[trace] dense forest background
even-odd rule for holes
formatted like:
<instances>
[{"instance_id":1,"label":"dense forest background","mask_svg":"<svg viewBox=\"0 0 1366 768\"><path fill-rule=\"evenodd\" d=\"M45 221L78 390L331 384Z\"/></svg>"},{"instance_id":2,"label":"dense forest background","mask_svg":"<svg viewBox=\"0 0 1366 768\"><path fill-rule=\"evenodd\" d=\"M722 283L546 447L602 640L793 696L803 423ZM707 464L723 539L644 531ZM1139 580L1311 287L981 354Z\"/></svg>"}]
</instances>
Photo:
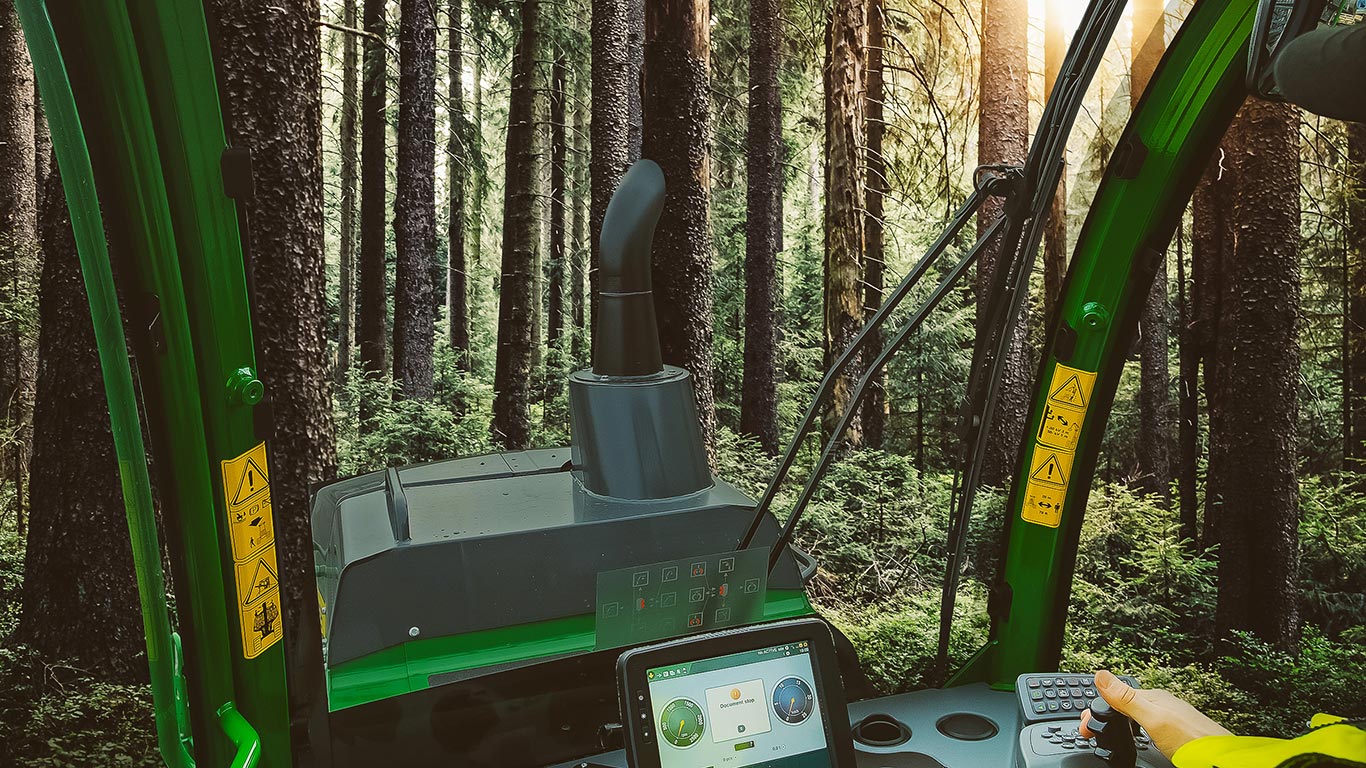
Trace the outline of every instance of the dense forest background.
<instances>
[{"instance_id":1,"label":"dense forest background","mask_svg":"<svg viewBox=\"0 0 1366 768\"><path fill-rule=\"evenodd\" d=\"M670 186L653 253L664 359L691 371L716 472L758 495L829 362L947 223L983 164L1019 164L1085 3L1078 0L302 0L260 4L207 0L228 96L231 140L254 151L257 189L250 206L261 362L277 420L273 456L287 605L309 587L307 484L390 465L569 441L565 373L590 364L597 235L611 191L634 158L658 161ZM1238 732L1293 734L1314 710L1366 715L1366 475L1358 475L1366 449L1366 127L1322 119L1286 105L1248 101L1211 162L1162 263L1116 398L1081 538L1064 667L1083 671L1106 665L1179 692ZM70 232L31 71L9 0L0 0L0 397L4 407L0 498L0 764L152 764L153 743L140 622L107 417ZM975 279L957 289L892 364L857 419L797 538L823 564L812 590L820 607L851 635L874 682L887 693L943 682L934 660L949 503L979 299L994 261L988 253ZM1073 133L1023 322L1016 328L984 480L998 490L1009 478L1045 325L1093 194L1133 106L1190 4L1132 0ZM985 639L987 586L994 577L1003 495L988 490L974 515L950 658L959 663ZM847 403L850 378L837 385L832 412Z\"/></svg>"}]
</instances>

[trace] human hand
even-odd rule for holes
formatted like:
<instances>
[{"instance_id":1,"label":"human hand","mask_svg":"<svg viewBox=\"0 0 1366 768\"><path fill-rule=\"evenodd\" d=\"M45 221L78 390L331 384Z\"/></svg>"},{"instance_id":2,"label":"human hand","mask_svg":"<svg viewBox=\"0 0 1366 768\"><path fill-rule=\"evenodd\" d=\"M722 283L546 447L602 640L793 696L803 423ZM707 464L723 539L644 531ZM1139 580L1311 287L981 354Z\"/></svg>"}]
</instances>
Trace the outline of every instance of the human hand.
<instances>
[{"instance_id":1,"label":"human hand","mask_svg":"<svg viewBox=\"0 0 1366 768\"><path fill-rule=\"evenodd\" d=\"M1206 736L1231 735L1229 731L1213 721L1188 703L1166 690L1154 689L1134 689L1108 671L1102 670L1096 673L1095 680L1097 691L1113 709L1129 717L1145 729L1157 748L1170 759L1181 746L1192 740ZM1090 709L1082 712L1080 732L1086 737L1095 736L1088 728Z\"/></svg>"}]
</instances>

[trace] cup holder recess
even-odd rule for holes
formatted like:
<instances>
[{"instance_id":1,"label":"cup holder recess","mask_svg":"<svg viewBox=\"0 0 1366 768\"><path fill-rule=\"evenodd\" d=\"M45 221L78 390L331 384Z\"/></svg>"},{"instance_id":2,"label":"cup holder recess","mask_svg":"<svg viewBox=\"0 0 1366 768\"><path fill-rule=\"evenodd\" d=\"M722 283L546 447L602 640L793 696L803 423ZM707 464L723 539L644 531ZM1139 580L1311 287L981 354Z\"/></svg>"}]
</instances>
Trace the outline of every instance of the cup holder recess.
<instances>
[{"instance_id":1,"label":"cup holder recess","mask_svg":"<svg viewBox=\"0 0 1366 768\"><path fill-rule=\"evenodd\" d=\"M979 741L989 739L997 735L999 728L993 721L979 714L963 712L959 712L944 716L937 721L936 726L940 733L950 738L966 741Z\"/></svg>"},{"instance_id":2,"label":"cup holder recess","mask_svg":"<svg viewBox=\"0 0 1366 768\"><path fill-rule=\"evenodd\" d=\"M900 721L887 714L876 713L867 716L855 724L852 729L852 734L855 741L866 746L887 748L901 745L910 740L912 734L910 728Z\"/></svg>"}]
</instances>

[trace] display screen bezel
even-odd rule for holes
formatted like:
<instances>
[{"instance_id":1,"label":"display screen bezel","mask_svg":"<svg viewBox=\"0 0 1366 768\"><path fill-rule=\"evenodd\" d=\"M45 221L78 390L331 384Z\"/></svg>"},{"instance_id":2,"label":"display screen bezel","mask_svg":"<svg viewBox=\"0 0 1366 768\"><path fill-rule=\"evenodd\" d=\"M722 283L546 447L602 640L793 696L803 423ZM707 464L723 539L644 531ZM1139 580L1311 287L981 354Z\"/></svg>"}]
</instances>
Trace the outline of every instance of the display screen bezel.
<instances>
[{"instance_id":1,"label":"display screen bezel","mask_svg":"<svg viewBox=\"0 0 1366 768\"><path fill-rule=\"evenodd\" d=\"M661 768L662 737L655 730L655 704L650 689L649 671L803 642L808 643L816 705L819 709L831 768L853 768L855 764L845 699L830 631L819 619L804 619L750 627L677 640L627 651L619 658L618 673L629 764L635 768Z\"/></svg>"}]
</instances>

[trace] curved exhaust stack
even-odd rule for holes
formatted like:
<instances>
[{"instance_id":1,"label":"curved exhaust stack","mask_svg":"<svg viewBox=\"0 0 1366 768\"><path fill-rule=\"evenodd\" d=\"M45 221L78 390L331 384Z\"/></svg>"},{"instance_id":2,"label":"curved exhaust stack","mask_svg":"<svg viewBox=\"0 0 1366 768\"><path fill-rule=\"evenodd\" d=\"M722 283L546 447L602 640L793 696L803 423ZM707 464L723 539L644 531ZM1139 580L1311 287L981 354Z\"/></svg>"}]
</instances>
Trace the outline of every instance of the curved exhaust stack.
<instances>
[{"instance_id":1,"label":"curved exhaust stack","mask_svg":"<svg viewBox=\"0 0 1366 768\"><path fill-rule=\"evenodd\" d=\"M662 210L665 194L664 175L656 163L641 159L630 168L610 201L603 223L600 240L599 286L597 323L593 337L593 372L604 376L643 376L660 373L663 369L652 292L651 267L651 247L655 229Z\"/></svg>"},{"instance_id":2,"label":"curved exhaust stack","mask_svg":"<svg viewBox=\"0 0 1366 768\"><path fill-rule=\"evenodd\" d=\"M576 481L584 492L576 497L576 507L588 520L598 514L621 515L621 500L657 502L629 507L634 513L663 511L678 499L709 489L713 483L702 438L691 377L685 369L663 365L653 302L651 274L651 244L665 198L665 181L661 170L653 161L640 160L631 167L610 202L602 227L597 320L593 340L593 368L569 375L573 462Z\"/></svg>"}]
</instances>

